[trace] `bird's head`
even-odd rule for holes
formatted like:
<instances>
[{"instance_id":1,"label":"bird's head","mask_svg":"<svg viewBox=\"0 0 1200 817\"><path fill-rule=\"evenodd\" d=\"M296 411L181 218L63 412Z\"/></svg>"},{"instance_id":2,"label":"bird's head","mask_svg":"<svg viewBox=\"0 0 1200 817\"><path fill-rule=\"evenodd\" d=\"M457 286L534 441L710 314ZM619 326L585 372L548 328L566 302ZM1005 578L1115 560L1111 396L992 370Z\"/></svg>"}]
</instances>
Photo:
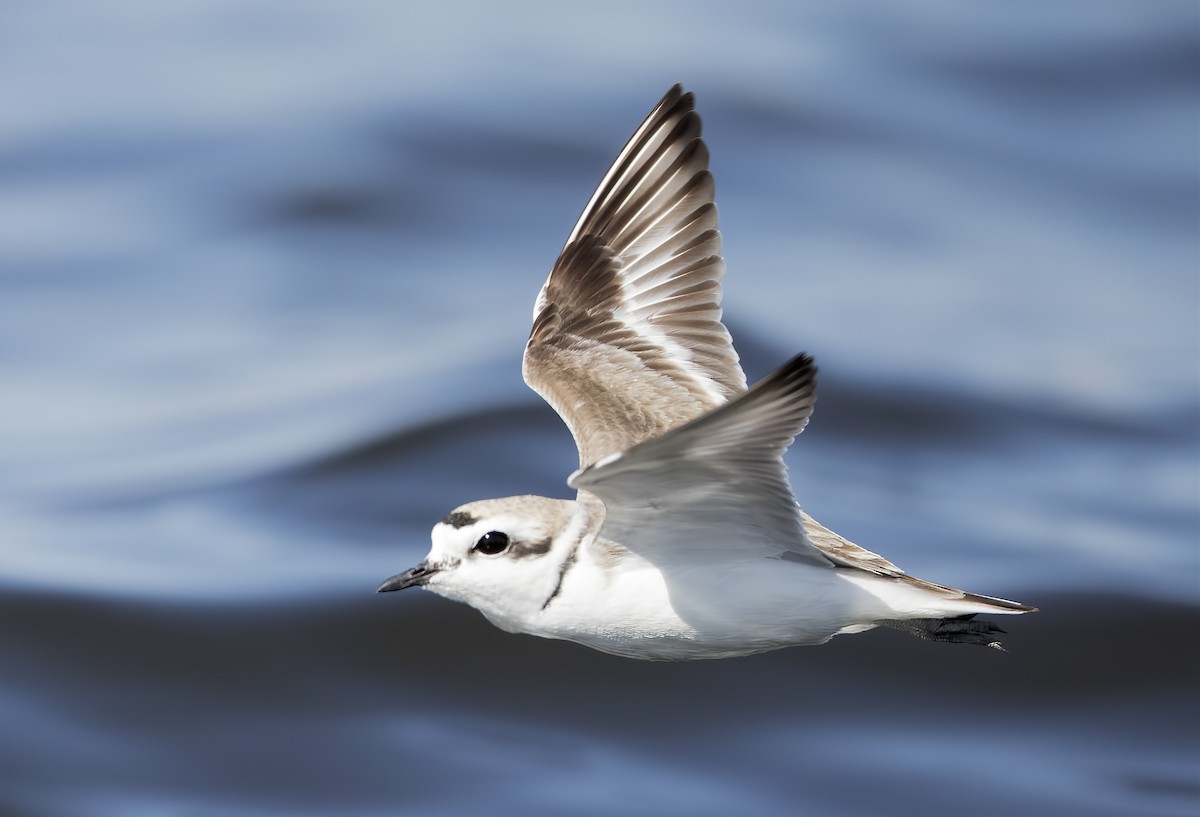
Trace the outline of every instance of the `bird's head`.
<instances>
[{"instance_id":1,"label":"bird's head","mask_svg":"<svg viewBox=\"0 0 1200 817\"><path fill-rule=\"evenodd\" d=\"M512 631L522 631L524 623L541 611L558 586L564 561L570 555L586 527L586 515L576 502L533 496L521 496L472 502L456 509L432 528L432 546L425 559L409 570L389 578L378 588L379 593L419 586L443 596L473 606L499 627Z\"/></svg>"}]
</instances>

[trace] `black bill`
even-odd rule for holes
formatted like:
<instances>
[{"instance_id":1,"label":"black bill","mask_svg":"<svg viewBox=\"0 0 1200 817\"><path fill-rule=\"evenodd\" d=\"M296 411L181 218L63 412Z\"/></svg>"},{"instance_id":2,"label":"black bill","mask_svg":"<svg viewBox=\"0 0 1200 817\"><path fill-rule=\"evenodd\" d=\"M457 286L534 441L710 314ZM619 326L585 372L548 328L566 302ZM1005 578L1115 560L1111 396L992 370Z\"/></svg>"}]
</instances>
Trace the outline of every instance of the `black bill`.
<instances>
[{"instance_id":1,"label":"black bill","mask_svg":"<svg viewBox=\"0 0 1200 817\"><path fill-rule=\"evenodd\" d=\"M415 586L421 586L427 583L432 575L437 572L438 568L423 561L409 570L391 577L379 586L376 592L387 592L400 590Z\"/></svg>"}]
</instances>

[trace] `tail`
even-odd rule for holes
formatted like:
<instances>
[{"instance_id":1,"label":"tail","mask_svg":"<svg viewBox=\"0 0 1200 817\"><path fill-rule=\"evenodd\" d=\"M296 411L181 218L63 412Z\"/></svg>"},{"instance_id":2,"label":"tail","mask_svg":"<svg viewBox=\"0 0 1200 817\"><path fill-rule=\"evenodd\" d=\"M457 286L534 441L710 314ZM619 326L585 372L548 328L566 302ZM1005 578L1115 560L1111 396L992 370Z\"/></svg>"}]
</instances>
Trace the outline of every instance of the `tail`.
<instances>
[{"instance_id":1,"label":"tail","mask_svg":"<svg viewBox=\"0 0 1200 817\"><path fill-rule=\"evenodd\" d=\"M945 617L925 617L878 620L877 624L895 629L926 640L979 645L1003 651L1003 646L995 636L1005 634L1005 630L990 622L973 620L979 613L1012 615L1038 611L1034 607L1005 599L966 592L912 577L905 576L900 580L925 590L931 590L943 595L957 608L971 611Z\"/></svg>"},{"instance_id":2,"label":"tail","mask_svg":"<svg viewBox=\"0 0 1200 817\"><path fill-rule=\"evenodd\" d=\"M902 631L923 639L941 642L975 644L1003 650L996 636L1005 633L1002 629L987 621L974 621L976 615L1010 615L1034 612L1038 608L1005 599L967 592L907 575L880 576L860 572L843 573L844 577L870 592L887 606L873 623Z\"/></svg>"},{"instance_id":3,"label":"tail","mask_svg":"<svg viewBox=\"0 0 1200 817\"><path fill-rule=\"evenodd\" d=\"M919 585L937 589L953 595L958 602L970 606L976 612L995 614L1020 614L1030 612L1036 612L1039 608L1010 600L962 591L918 579L913 578L910 580Z\"/></svg>"}]
</instances>

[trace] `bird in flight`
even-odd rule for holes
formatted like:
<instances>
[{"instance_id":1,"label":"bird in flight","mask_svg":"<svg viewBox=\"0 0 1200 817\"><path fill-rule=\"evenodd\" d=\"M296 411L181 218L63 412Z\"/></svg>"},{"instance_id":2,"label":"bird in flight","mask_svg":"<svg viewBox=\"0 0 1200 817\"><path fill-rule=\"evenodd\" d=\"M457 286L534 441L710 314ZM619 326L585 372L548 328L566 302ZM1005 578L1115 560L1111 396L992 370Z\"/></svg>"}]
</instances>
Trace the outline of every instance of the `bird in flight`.
<instances>
[{"instance_id":1,"label":"bird in flight","mask_svg":"<svg viewBox=\"0 0 1200 817\"><path fill-rule=\"evenodd\" d=\"M418 565L383 582L379 592L418 587L472 605L502 630L571 641L631 659L679 660L741 656L790 646L820 644L834 636L888 626L926 639L998 647L999 628L976 614L1020 614L1036 609L1012 601L971 593L912 577L891 562L820 525L797 504L781 456L807 423L816 401L816 366L802 353L749 389L729 333L721 321L721 281L724 271L712 178L693 96L676 85L663 97L629 139L591 197L536 299L523 365L524 379L562 416L578 447L580 464L567 483L578 492L574 501L527 495L471 502L454 510L433 528L431 551Z\"/></svg>"}]
</instances>

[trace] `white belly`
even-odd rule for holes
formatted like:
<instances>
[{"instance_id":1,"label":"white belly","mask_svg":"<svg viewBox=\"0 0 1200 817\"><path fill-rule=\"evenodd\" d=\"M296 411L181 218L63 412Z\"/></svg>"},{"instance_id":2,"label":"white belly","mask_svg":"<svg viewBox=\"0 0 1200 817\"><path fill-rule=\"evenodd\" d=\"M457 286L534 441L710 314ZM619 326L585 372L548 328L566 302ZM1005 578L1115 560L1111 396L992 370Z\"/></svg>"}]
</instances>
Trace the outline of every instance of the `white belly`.
<instances>
[{"instance_id":1,"label":"white belly","mask_svg":"<svg viewBox=\"0 0 1200 817\"><path fill-rule=\"evenodd\" d=\"M731 657L791 646L822 643L846 628L865 629L887 613L876 598L843 579L840 571L769 558L747 559L731 562L702 561L686 565L666 564L661 568L637 557L623 559L619 567L572 570L558 595L539 615L518 629L536 635L579 642L595 649L628 657L665 660Z\"/></svg>"}]
</instances>

